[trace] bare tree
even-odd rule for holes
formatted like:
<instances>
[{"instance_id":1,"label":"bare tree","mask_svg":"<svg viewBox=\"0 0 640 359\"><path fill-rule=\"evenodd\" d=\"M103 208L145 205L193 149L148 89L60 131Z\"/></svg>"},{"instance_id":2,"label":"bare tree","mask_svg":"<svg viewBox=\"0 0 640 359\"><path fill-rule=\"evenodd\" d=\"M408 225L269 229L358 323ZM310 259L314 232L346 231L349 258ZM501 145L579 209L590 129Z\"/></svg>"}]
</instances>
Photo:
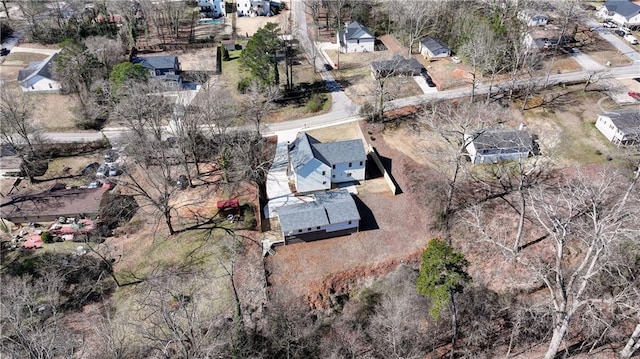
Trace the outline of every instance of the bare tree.
<instances>
[{"instance_id":1,"label":"bare tree","mask_svg":"<svg viewBox=\"0 0 640 359\"><path fill-rule=\"evenodd\" d=\"M534 187L528 190L531 211L543 235L535 244L539 250L534 256L522 251L514 258L520 263L527 267L535 280L543 283L548 293L548 300L553 312L553 333L545 358L554 358L561 346L565 336L578 316L588 308L614 306L621 301L621 296L611 292L594 290L595 279L607 271L613 249L621 242L637 239L639 234L636 224L638 220L638 193L636 185L640 171L636 172L631 180L602 171L594 175L579 174L575 176L562 179L554 185ZM485 223L475 222L481 239L498 245L497 233L489 231Z\"/></svg>"},{"instance_id":2,"label":"bare tree","mask_svg":"<svg viewBox=\"0 0 640 359\"><path fill-rule=\"evenodd\" d=\"M406 37L408 52L408 56L412 55L415 43L427 33L428 25L432 18L431 9L431 3L424 1L409 1L395 0L388 3L389 11L394 14L397 19L397 24L400 31L407 36Z\"/></svg>"},{"instance_id":3,"label":"bare tree","mask_svg":"<svg viewBox=\"0 0 640 359\"><path fill-rule=\"evenodd\" d=\"M41 142L42 126L33 119L33 115L37 107L36 97L28 95L21 91L16 89L12 89L3 85L0 89L0 116L2 119L0 122L0 137L2 141L16 148L24 144L31 153L35 152L34 145Z\"/></svg>"},{"instance_id":4,"label":"bare tree","mask_svg":"<svg viewBox=\"0 0 640 359\"><path fill-rule=\"evenodd\" d=\"M274 101L278 99L281 95L278 87L274 85L266 85L262 88L259 82L254 80L249 86L241 104L242 112L242 116L247 122L255 127L255 131L259 136L261 133L263 120L275 106Z\"/></svg>"}]
</instances>

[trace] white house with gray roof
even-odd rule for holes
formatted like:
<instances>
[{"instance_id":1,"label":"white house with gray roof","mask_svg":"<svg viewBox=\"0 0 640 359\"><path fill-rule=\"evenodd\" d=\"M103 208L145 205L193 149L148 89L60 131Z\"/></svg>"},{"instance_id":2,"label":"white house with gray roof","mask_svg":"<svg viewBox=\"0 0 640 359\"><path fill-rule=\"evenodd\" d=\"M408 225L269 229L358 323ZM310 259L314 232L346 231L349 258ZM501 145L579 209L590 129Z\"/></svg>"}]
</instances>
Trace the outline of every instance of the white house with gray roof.
<instances>
[{"instance_id":1,"label":"white house with gray roof","mask_svg":"<svg viewBox=\"0 0 640 359\"><path fill-rule=\"evenodd\" d=\"M533 143L532 138L526 130L487 130L470 134L465 134L466 149L469 154L472 163L476 164L481 163L494 163L502 161L517 160L528 157L533 151Z\"/></svg>"},{"instance_id":2,"label":"white house with gray roof","mask_svg":"<svg viewBox=\"0 0 640 359\"><path fill-rule=\"evenodd\" d=\"M443 42L436 38L427 36L420 39L419 46L419 52L426 58L442 58L451 56L451 51Z\"/></svg>"},{"instance_id":3,"label":"white house with gray roof","mask_svg":"<svg viewBox=\"0 0 640 359\"><path fill-rule=\"evenodd\" d=\"M346 189L316 193L309 202L279 207L278 214L282 234L286 244L304 242L350 234L359 231L360 216L353 197Z\"/></svg>"},{"instance_id":4,"label":"white house with gray roof","mask_svg":"<svg viewBox=\"0 0 640 359\"><path fill-rule=\"evenodd\" d=\"M356 21L349 23L343 30L338 31L337 35L337 42L339 45L341 51L345 53L354 52L373 52L375 48L375 37L369 28L362 25Z\"/></svg>"},{"instance_id":5,"label":"white house with gray roof","mask_svg":"<svg viewBox=\"0 0 640 359\"><path fill-rule=\"evenodd\" d=\"M51 93L59 92L61 88L61 83L53 78L53 68L57 57L57 53L54 53L42 61L31 62L27 69L19 71L18 78L22 91L27 92L53 92Z\"/></svg>"},{"instance_id":6,"label":"white house with gray roof","mask_svg":"<svg viewBox=\"0 0 640 359\"><path fill-rule=\"evenodd\" d=\"M610 141L617 145L627 145L640 143L640 111L636 110L618 110L604 113L599 115L596 122L596 128Z\"/></svg>"},{"instance_id":7,"label":"white house with gray roof","mask_svg":"<svg viewBox=\"0 0 640 359\"><path fill-rule=\"evenodd\" d=\"M289 173L292 177L298 193L303 193L326 190L330 189L332 184L360 181L365 179L366 155L362 140L349 140L326 143L322 143L303 131L288 147Z\"/></svg>"},{"instance_id":8,"label":"white house with gray roof","mask_svg":"<svg viewBox=\"0 0 640 359\"><path fill-rule=\"evenodd\" d=\"M637 4L629 0L609 0L598 10L597 15L605 19L610 20L621 26L633 28L640 27L640 5Z\"/></svg>"}]
</instances>

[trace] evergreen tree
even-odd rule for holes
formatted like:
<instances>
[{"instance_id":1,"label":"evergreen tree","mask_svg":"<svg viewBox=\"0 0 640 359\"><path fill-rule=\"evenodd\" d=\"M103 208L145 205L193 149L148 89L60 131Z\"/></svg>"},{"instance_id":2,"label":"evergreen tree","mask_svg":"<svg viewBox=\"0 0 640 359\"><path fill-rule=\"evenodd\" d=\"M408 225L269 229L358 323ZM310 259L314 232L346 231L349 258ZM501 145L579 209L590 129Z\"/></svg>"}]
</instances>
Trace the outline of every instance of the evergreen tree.
<instances>
[{"instance_id":1,"label":"evergreen tree","mask_svg":"<svg viewBox=\"0 0 640 359\"><path fill-rule=\"evenodd\" d=\"M240 62L242 66L249 70L254 78L259 79L265 84L279 84L279 76L277 68L276 52L282 48L282 42L278 37L279 28L277 24L269 22L263 27L259 29L249 41L240 56Z\"/></svg>"}]
</instances>

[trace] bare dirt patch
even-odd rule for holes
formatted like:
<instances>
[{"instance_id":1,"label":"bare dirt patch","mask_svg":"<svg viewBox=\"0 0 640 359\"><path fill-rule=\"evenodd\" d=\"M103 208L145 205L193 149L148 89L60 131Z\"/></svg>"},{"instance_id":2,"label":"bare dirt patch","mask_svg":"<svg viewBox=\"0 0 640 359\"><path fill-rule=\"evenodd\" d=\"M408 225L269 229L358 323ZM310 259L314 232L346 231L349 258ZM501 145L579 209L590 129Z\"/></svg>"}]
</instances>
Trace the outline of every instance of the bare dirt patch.
<instances>
[{"instance_id":1,"label":"bare dirt patch","mask_svg":"<svg viewBox=\"0 0 640 359\"><path fill-rule=\"evenodd\" d=\"M353 122L340 125L307 131L307 133L314 137L322 142L333 142L342 140L362 138L362 134L357 122Z\"/></svg>"}]
</instances>

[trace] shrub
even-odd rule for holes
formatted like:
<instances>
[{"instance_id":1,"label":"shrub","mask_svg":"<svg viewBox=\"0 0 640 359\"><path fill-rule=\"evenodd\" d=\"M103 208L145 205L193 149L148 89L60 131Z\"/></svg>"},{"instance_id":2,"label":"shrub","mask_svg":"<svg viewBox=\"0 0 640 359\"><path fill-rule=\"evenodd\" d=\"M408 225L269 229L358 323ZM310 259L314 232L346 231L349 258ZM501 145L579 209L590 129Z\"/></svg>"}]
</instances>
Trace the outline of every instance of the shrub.
<instances>
[{"instance_id":1,"label":"shrub","mask_svg":"<svg viewBox=\"0 0 640 359\"><path fill-rule=\"evenodd\" d=\"M44 232L42 232L41 237L42 242L45 243L53 243L54 241L54 237L50 232L46 231Z\"/></svg>"},{"instance_id":2,"label":"shrub","mask_svg":"<svg viewBox=\"0 0 640 359\"><path fill-rule=\"evenodd\" d=\"M250 85L252 79L244 77L246 78L241 79L238 84L237 87L238 92L245 94L246 92Z\"/></svg>"},{"instance_id":3,"label":"shrub","mask_svg":"<svg viewBox=\"0 0 640 359\"><path fill-rule=\"evenodd\" d=\"M326 95L320 94L313 94L309 99L307 102L306 107L309 112L314 113L319 111L322 110L324 104L326 100Z\"/></svg>"}]
</instances>

